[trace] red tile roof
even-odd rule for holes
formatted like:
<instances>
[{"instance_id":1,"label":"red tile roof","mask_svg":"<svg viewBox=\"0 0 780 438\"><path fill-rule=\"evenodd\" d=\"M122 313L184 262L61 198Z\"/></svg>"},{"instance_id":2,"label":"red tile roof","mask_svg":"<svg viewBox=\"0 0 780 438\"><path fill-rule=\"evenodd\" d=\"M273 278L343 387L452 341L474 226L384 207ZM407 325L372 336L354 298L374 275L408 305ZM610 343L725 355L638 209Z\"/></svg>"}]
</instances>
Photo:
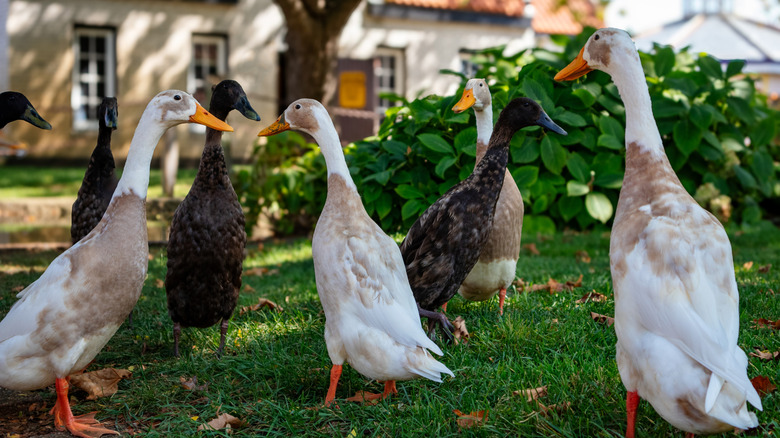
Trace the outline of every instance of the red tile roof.
<instances>
[{"instance_id":1,"label":"red tile roof","mask_svg":"<svg viewBox=\"0 0 780 438\"><path fill-rule=\"evenodd\" d=\"M531 0L535 10L532 21L532 26L535 32L549 34L567 34L571 35L580 33L583 28L583 24L599 28L604 26L603 21L597 17L595 6L588 0Z\"/></svg>"},{"instance_id":2,"label":"red tile roof","mask_svg":"<svg viewBox=\"0 0 780 438\"><path fill-rule=\"evenodd\" d=\"M577 34L581 32L583 27L582 23L596 27L603 27L603 21L596 17L596 7L588 0L532 0L534 11L532 22L532 26L535 32L550 34ZM456 10L497 14L514 17L523 17L525 0L385 0L386 3L398 5L433 9Z\"/></svg>"}]
</instances>

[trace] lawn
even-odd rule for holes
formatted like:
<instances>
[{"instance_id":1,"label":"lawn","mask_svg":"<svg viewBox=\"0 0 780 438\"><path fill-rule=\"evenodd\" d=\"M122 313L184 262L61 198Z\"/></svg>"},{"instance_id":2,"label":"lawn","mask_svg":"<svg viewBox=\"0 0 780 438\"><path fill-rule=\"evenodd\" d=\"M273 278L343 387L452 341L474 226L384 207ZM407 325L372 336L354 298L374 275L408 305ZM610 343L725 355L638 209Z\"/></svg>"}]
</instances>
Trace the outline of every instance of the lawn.
<instances>
[{"instance_id":1,"label":"lawn","mask_svg":"<svg viewBox=\"0 0 780 438\"><path fill-rule=\"evenodd\" d=\"M215 357L219 329L182 329L182 358L173 358L171 326L162 283L166 269L165 248L151 247L148 278L135 311L135 327L123 326L87 370L114 367L132 370L132 378L119 382L119 391L111 397L87 402L84 392L74 392L76 414L99 410L98 418L119 429L140 432L142 436L196 436L198 427L222 413L229 413L246 423L230 436L425 436L622 437L625 426L625 394L614 359L616 338L613 327L591 320L591 312L613 316L614 309L608 263L608 235L600 233L563 233L550 238L526 236L525 244L533 244L538 254L526 247L517 266L527 289L554 279L562 283L582 278L582 284L570 291L509 292L504 317L497 316L497 299L482 303L468 303L457 297L449 303L448 316L465 318L470 335L469 342L445 346L442 360L456 375L440 384L424 380L398 382L399 394L372 406L344 401L360 390L381 392L382 384L365 379L346 365L336 394L338 409L321 408L327 388L330 363L323 338L324 318L316 292L309 240L280 241L249 249L239 307L255 304L261 296L283 306L282 312L264 309L234 314L224 357ZM775 295L780 279L780 230L769 226L743 233L731 233L741 300L740 346L748 353L757 348L778 351L778 332L753 324L755 318L780 319L780 302ZM14 303L14 291L36 279L56 252L12 253L0 253L0 316ZM638 411L637 436L682 437L643 401ZM751 435L774 436L780 428L780 405L777 391L763 398L764 412L757 412L761 427ZM763 375L778 383L779 362L750 357L749 377ZM485 424L468 429L459 427L454 410L465 412L488 410ZM549 393L532 402L512 392L544 386ZM48 405L35 408L39 419L55 400L52 388L40 391ZM576 302L591 290L608 296L606 302ZM207 388L193 391L183 388L179 380L194 378ZM51 430L51 416L36 432ZM229 436L224 430L202 434L207 436Z\"/></svg>"}]
</instances>

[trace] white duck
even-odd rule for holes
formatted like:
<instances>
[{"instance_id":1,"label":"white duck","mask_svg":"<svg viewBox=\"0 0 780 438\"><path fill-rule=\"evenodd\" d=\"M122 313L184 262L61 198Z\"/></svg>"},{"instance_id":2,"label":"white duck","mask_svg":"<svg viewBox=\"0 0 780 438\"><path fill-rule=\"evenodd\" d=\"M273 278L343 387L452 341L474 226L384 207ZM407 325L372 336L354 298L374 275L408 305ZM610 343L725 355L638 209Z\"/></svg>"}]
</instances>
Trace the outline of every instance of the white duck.
<instances>
[{"instance_id":1,"label":"white duck","mask_svg":"<svg viewBox=\"0 0 780 438\"><path fill-rule=\"evenodd\" d=\"M478 261L461 285L458 292L463 298L473 301L485 301L499 293L499 314L503 314L503 310L507 289L515 279L518 259L521 246L521 239L524 208L522 196L511 174L506 169L503 185L496 206L492 230ZM492 97L487 82L479 77L467 81L462 97L453 108L454 112L459 113L473 107L475 111L477 129L476 162L480 161L485 154L493 129Z\"/></svg>"},{"instance_id":2,"label":"white duck","mask_svg":"<svg viewBox=\"0 0 780 438\"><path fill-rule=\"evenodd\" d=\"M73 417L69 404L67 376L86 367L109 340L133 308L139 296L146 276L148 248L145 206L152 155L161 136L169 128L181 123L195 122L220 130L232 131L231 127L205 111L192 96L182 91L168 90L157 95L147 106L135 131L122 177L102 219L89 234L55 259L38 279L17 295L19 299L0 323L0 386L16 390L34 390L56 383L57 401L53 410L57 427L65 426L74 436L93 437L116 432L102 427L94 418L94 413Z\"/></svg>"},{"instance_id":3,"label":"white duck","mask_svg":"<svg viewBox=\"0 0 780 438\"><path fill-rule=\"evenodd\" d=\"M690 433L719 433L736 427L744 429L759 425L756 416L747 410L746 400L761 410L761 401L747 376L747 357L737 344L739 321L738 298L730 243L723 227L713 215L698 205L683 187L668 161L652 112L651 101L639 57L632 40L625 31L607 28L595 31L574 61L556 75L555 80L572 80L595 68L610 74L622 97L626 111L626 170L611 235L610 250L611 271L615 296L615 327L618 340L616 357L621 378L628 391L627 404L628 418L627 437L633 437L636 408L640 397L650 402L659 415L676 427Z\"/></svg>"},{"instance_id":4,"label":"white duck","mask_svg":"<svg viewBox=\"0 0 780 438\"><path fill-rule=\"evenodd\" d=\"M453 375L447 367L434 359L427 350L443 355L438 346L427 338L421 326L415 301L407 278L405 266L398 245L378 227L366 212L348 169L336 130L325 108L315 99L299 99L291 104L274 124L260 132L258 136L268 136L290 129L301 131L311 135L320 146L328 171L328 190L326 202L313 234L312 248L317 288L326 318L325 339L329 355L333 364L325 405L329 405L334 399L337 385L345 359L365 377L386 382L382 398L396 392L395 381L424 377L441 383L441 373Z\"/></svg>"}]
</instances>

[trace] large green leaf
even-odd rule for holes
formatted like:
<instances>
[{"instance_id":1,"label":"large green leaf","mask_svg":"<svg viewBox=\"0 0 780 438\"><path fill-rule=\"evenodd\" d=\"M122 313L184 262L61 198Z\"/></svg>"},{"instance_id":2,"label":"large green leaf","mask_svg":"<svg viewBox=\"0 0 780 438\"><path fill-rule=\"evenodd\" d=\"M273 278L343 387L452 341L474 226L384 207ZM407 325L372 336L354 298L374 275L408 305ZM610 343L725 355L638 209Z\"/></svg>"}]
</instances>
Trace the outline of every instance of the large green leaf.
<instances>
[{"instance_id":1,"label":"large green leaf","mask_svg":"<svg viewBox=\"0 0 780 438\"><path fill-rule=\"evenodd\" d=\"M670 72L675 63L675 54L672 48L668 46L657 48L654 58L655 72L658 77L666 76Z\"/></svg>"},{"instance_id":2,"label":"large green leaf","mask_svg":"<svg viewBox=\"0 0 780 438\"><path fill-rule=\"evenodd\" d=\"M540 143L532 136L520 137L520 135L515 135L510 143L510 151L512 163L519 164L534 162L540 155ZM519 145L514 140L522 137L522 140Z\"/></svg>"},{"instance_id":3,"label":"large green leaf","mask_svg":"<svg viewBox=\"0 0 780 438\"><path fill-rule=\"evenodd\" d=\"M420 191L415 187L407 184L403 184L397 186L394 190L401 198L406 199L425 199L425 194Z\"/></svg>"},{"instance_id":4,"label":"large green leaf","mask_svg":"<svg viewBox=\"0 0 780 438\"><path fill-rule=\"evenodd\" d=\"M539 172L539 168L536 166L521 166L511 172L512 176L519 188L527 187L533 185L537 181Z\"/></svg>"},{"instance_id":5,"label":"large green leaf","mask_svg":"<svg viewBox=\"0 0 780 438\"><path fill-rule=\"evenodd\" d=\"M755 117L753 108L751 108L747 100L735 97L728 97L726 101L728 105L728 110L733 113L736 117L749 124L753 124L755 121Z\"/></svg>"},{"instance_id":6,"label":"large green leaf","mask_svg":"<svg viewBox=\"0 0 780 438\"><path fill-rule=\"evenodd\" d=\"M612 204L607 196L599 192L591 192L586 195L585 204L587 210L590 215L601 222L606 223L612 216L614 210Z\"/></svg>"},{"instance_id":7,"label":"large green leaf","mask_svg":"<svg viewBox=\"0 0 780 438\"><path fill-rule=\"evenodd\" d=\"M702 130L707 130L712 122L713 120L713 114L709 111L703 108L702 105L692 105L689 115L690 121Z\"/></svg>"},{"instance_id":8,"label":"large green leaf","mask_svg":"<svg viewBox=\"0 0 780 438\"><path fill-rule=\"evenodd\" d=\"M453 147L445 140L440 136L436 134L425 133L417 135L417 137L424 146L433 151L444 154L450 154L450 155L454 153Z\"/></svg>"},{"instance_id":9,"label":"large green leaf","mask_svg":"<svg viewBox=\"0 0 780 438\"><path fill-rule=\"evenodd\" d=\"M456 151L475 157L476 155L476 148L477 132L476 127L470 127L463 130L456 135L454 140L454 144Z\"/></svg>"},{"instance_id":10,"label":"large green leaf","mask_svg":"<svg viewBox=\"0 0 780 438\"><path fill-rule=\"evenodd\" d=\"M619 150L623 148L624 144L614 136L609 134L602 134L598 136L597 145L603 147L615 150Z\"/></svg>"},{"instance_id":11,"label":"large green leaf","mask_svg":"<svg viewBox=\"0 0 780 438\"><path fill-rule=\"evenodd\" d=\"M583 88L573 90L573 95L580 99L580 100L586 108L592 106L596 101L596 97L588 89Z\"/></svg>"},{"instance_id":12,"label":"large green leaf","mask_svg":"<svg viewBox=\"0 0 780 438\"><path fill-rule=\"evenodd\" d=\"M539 234L550 235L555 234L556 228L554 221L546 215L524 215L523 232L526 235L535 235Z\"/></svg>"},{"instance_id":13,"label":"large green leaf","mask_svg":"<svg viewBox=\"0 0 780 438\"><path fill-rule=\"evenodd\" d=\"M386 151L391 154L406 155L408 149L408 145L402 142L393 140L387 140L382 142L382 148Z\"/></svg>"},{"instance_id":14,"label":"large green leaf","mask_svg":"<svg viewBox=\"0 0 780 438\"><path fill-rule=\"evenodd\" d=\"M746 63L745 60L733 60L728 63L726 71L726 78L730 78L741 73Z\"/></svg>"},{"instance_id":15,"label":"large green leaf","mask_svg":"<svg viewBox=\"0 0 780 438\"><path fill-rule=\"evenodd\" d=\"M557 140L550 135L545 135L541 143L541 152L542 160L546 168L551 172L555 174L560 174L566 163L567 157L567 151L559 144Z\"/></svg>"},{"instance_id":16,"label":"large green leaf","mask_svg":"<svg viewBox=\"0 0 780 438\"><path fill-rule=\"evenodd\" d=\"M680 152L686 156L690 155L699 145L702 139L702 131L687 119L682 119L677 122L674 127L673 136L676 145Z\"/></svg>"},{"instance_id":17,"label":"large green leaf","mask_svg":"<svg viewBox=\"0 0 780 438\"><path fill-rule=\"evenodd\" d=\"M758 151L753 154L751 165L751 169L758 180L762 181L766 181L770 179L774 172L774 166L772 158L769 154L761 151Z\"/></svg>"},{"instance_id":18,"label":"large green leaf","mask_svg":"<svg viewBox=\"0 0 780 438\"><path fill-rule=\"evenodd\" d=\"M750 132L751 146L755 148L768 144L774 137L776 133L777 118L770 116L760 121L757 127Z\"/></svg>"},{"instance_id":19,"label":"large green leaf","mask_svg":"<svg viewBox=\"0 0 780 438\"><path fill-rule=\"evenodd\" d=\"M539 102L545 111L550 112L553 110L554 106L552 99L548 95L541 84L533 78L526 78L523 82L522 88L525 96Z\"/></svg>"},{"instance_id":20,"label":"large green leaf","mask_svg":"<svg viewBox=\"0 0 780 438\"><path fill-rule=\"evenodd\" d=\"M608 115L604 115L599 118L599 127L602 133L610 135L616 138L619 143L623 143L625 128L614 118Z\"/></svg>"},{"instance_id":21,"label":"large green leaf","mask_svg":"<svg viewBox=\"0 0 780 438\"><path fill-rule=\"evenodd\" d=\"M702 72L708 76L717 79L723 79L723 73L722 68L720 62L713 57L709 55L703 54L698 58L697 62Z\"/></svg>"},{"instance_id":22,"label":"large green leaf","mask_svg":"<svg viewBox=\"0 0 780 438\"><path fill-rule=\"evenodd\" d=\"M563 111L562 113L556 116L556 121L561 122L573 127L581 127L587 124L586 120L581 116L573 112L567 111Z\"/></svg>"},{"instance_id":23,"label":"large green leaf","mask_svg":"<svg viewBox=\"0 0 780 438\"><path fill-rule=\"evenodd\" d=\"M755 179L751 173L739 165L734 165L733 169L740 183L743 187L748 189L752 189L756 188L757 184Z\"/></svg>"},{"instance_id":24,"label":"large green leaf","mask_svg":"<svg viewBox=\"0 0 780 438\"><path fill-rule=\"evenodd\" d=\"M585 195L589 193L590 191L589 185L572 180L567 182L566 186L567 190L567 197L576 197Z\"/></svg>"},{"instance_id":25,"label":"large green leaf","mask_svg":"<svg viewBox=\"0 0 780 438\"><path fill-rule=\"evenodd\" d=\"M562 196L557 202L559 212L566 222L575 217L582 209L583 205L583 202L581 197Z\"/></svg>"},{"instance_id":26,"label":"large green leaf","mask_svg":"<svg viewBox=\"0 0 780 438\"><path fill-rule=\"evenodd\" d=\"M457 162L457 157L445 156L438 162L435 168L435 172L438 177L444 178L445 173L451 166Z\"/></svg>"},{"instance_id":27,"label":"large green leaf","mask_svg":"<svg viewBox=\"0 0 780 438\"><path fill-rule=\"evenodd\" d=\"M536 215L547 211L549 204L549 195L544 195L535 199L532 205L532 213Z\"/></svg>"},{"instance_id":28,"label":"large green leaf","mask_svg":"<svg viewBox=\"0 0 780 438\"><path fill-rule=\"evenodd\" d=\"M387 192L383 192L374 204L376 212L381 219L388 215L392 209L392 196Z\"/></svg>"},{"instance_id":29,"label":"large green leaf","mask_svg":"<svg viewBox=\"0 0 780 438\"><path fill-rule=\"evenodd\" d=\"M685 106L681 103L658 95L652 102L653 115L657 118L662 118L682 116L686 110Z\"/></svg>"},{"instance_id":30,"label":"large green leaf","mask_svg":"<svg viewBox=\"0 0 780 438\"><path fill-rule=\"evenodd\" d=\"M428 204L416 199L412 199L405 202L402 207L401 213L402 219L406 220L406 219L418 216L418 215L424 211Z\"/></svg>"},{"instance_id":31,"label":"large green leaf","mask_svg":"<svg viewBox=\"0 0 780 438\"><path fill-rule=\"evenodd\" d=\"M575 152L570 154L569 158L567 161L566 165L570 173L580 182L585 183L589 181L590 177L590 169L584 158L578 153Z\"/></svg>"}]
</instances>

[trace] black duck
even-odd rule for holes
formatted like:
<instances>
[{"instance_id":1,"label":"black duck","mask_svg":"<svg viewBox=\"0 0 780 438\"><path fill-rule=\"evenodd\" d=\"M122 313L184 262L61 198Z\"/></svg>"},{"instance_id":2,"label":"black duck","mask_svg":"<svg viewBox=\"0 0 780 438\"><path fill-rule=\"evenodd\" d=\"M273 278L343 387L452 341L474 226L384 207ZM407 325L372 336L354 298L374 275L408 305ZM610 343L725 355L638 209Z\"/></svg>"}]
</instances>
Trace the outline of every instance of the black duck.
<instances>
[{"instance_id":1,"label":"black duck","mask_svg":"<svg viewBox=\"0 0 780 438\"><path fill-rule=\"evenodd\" d=\"M179 339L182 326L204 328L209 327L221 321L221 335L218 355L223 352L229 320L237 303L241 283L242 267L246 237L243 211L230 180L221 143L221 132L207 128L205 145L196 177L190 191L176 211L172 220L168 245L167 273L165 282L169 314L174 323L174 354L179 357ZM261 119L251 107L241 86L236 81L226 80L221 82L214 88L210 104L210 113L224 121L231 110L235 109L252 121Z\"/></svg>"}]
</instances>

